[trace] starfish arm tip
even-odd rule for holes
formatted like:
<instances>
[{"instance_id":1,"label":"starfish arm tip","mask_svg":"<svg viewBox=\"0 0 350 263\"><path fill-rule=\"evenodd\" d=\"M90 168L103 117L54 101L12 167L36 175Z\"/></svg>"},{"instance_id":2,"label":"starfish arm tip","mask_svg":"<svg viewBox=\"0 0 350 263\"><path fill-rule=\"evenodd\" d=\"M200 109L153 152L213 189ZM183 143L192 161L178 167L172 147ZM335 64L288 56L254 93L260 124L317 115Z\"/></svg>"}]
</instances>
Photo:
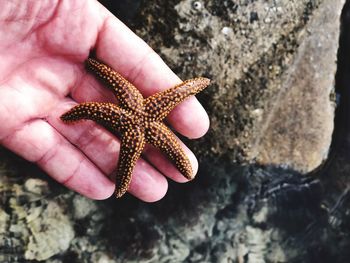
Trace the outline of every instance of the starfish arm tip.
<instances>
[{"instance_id":1,"label":"starfish arm tip","mask_svg":"<svg viewBox=\"0 0 350 263\"><path fill-rule=\"evenodd\" d=\"M200 84L200 87L198 91L199 92L206 88L210 85L211 80L208 78L204 77L200 77L196 79L199 81Z\"/></svg>"},{"instance_id":2,"label":"starfish arm tip","mask_svg":"<svg viewBox=\"0 0 350 263\"><path fill-rule=\"evenodd\" d=\"M202 81L207 85L209 85L211 81L210 79L205 77L201 77Z\"/></svg>"},{"instance_id":3,"label":"starfish arm tip","mask_svg":"<svg viewBox=\"0 0 350 263\"><path fill-rule=\"evenodd\" d=\"M115 192L115 196L116 198L120 198L128 191L126 189L122 189L116 188Z\"/></svg>"},{"instance_id":4,"label":"starfish arm tip","mask_svg":"<svg viewBox=\"0 0 350 263\"><path fill-rule=\"evenodd\" d=\"M195 174L191 173L189 174L185 174L184 177L190 181L191 181L195 178Z\"/></svg>"}]
</instances>

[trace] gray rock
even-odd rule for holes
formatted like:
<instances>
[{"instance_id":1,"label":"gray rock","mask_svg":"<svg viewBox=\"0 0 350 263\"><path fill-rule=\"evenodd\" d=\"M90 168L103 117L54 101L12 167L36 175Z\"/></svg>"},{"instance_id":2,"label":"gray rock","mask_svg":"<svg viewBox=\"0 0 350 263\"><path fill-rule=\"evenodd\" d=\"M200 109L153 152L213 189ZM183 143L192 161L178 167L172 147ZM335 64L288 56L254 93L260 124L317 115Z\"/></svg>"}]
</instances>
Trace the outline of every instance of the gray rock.
<instances>
[{"instance_id":1,"label":"gray rock","mask_svg":"<svg viewBox=\"0 0 350 263\"><path fill-rule=\"evenodd\" d=\"M51 201L43 211L41 207L38 207L29 213L26 218L26 222L30 232L29 238L24 256L29 260L39 260L39 261L47 259L55 255L65 251L69 248L71 242L74 237L74 232L68 217L62 213L60 206Z\"/></svg>"},{"instance_id":2,"label":"gray rock","mask_svg":"<svg viewBox=\"0 0 350 263\"><path fill-rule=\"evenodd\" d=\"M287 166L303 172L311 171L320 165L327 156L332 137L334 113L334 80L336 69L336 57L338 48L337 41L339 37L339 17L344 1L325 1L314 14L309 23L303 30L299 47L290 66L281 77L283 81L280 89L271 108L262 119L261 132L253 145L251 156L257 157L261 163Z\"/></svg>"},{"instance_id":3,"label":"gray rock","mask_svg":"<svg viewBox=\"0 0 350 263\"><path fill-rule=\"evenodd\" d=\"M38 179L30 178L21 185L12 183L6 181L6 176L2 176L0 192L3 199L0 210L0 219L1 223L0 236L3 243L0 245L4 250L0 257L0 262L12 262L27 260L36 260L40 261L48 259L54 255L67 251L74 236L74 231L71 222L59 204L53 200L49 200L45 199L49 190L47 182Z\"/></svg>"},{"instance_id":4,"label":"gray rock","mask_svg":"<svg viewBox=\"0 0 350 263\"><path fill-rule=\"evenodd\" d=\"M94 201L83 197L83 196L78 195L74 197L73 201L74 217L76 220L80 220L85 218L97 212L98 207Z\"/></svg>"},{"instance_id":5,"label":"gray rock","mask_svg":"<svg viewBox=\"0 0 350 263\"><path fill-rule=\"evenodd\" d=\"M340 11L344 1L329 2L325 1L280 1L276 2L260 1L200 1L185 0L168 2L166 5L156 0L144 8L144 18L137 33L156 49L177 73L185 79L199 75L208 75L213 81L211 88L207 89L203 101L211 117L211 128L204 147L202 141L196 149L204 155L213 158L224 156L232 160L251 161L256 158L263 163L287 166L305 172L309 172L322 163L327 154L333 129L334 107L330 95L334 82Z\"/></svg>"}]
</instances>

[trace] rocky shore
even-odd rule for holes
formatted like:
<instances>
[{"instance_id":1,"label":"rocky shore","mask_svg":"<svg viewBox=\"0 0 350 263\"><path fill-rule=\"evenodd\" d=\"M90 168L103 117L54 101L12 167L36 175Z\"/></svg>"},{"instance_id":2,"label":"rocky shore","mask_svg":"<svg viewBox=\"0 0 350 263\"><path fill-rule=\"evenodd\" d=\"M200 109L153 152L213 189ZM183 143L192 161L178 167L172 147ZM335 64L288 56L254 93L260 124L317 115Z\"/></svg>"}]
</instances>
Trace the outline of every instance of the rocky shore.
<instances>
[{"instance_id":1,"label":"rocky shore","mask_svg":"<svg viewBox=\"0 0 350 263\"><path fill-rule=\"evenodd\" d=\"M236 262L240 263L281 262L345 262L349 259L350 231L349 219L350 203L349 177L350 167L350 127L348 123L350 95L346 88L349 84L350 62L347 48L350 44L350 2L342 0L262 1L240 1L222 0L193 1L187 0L117 2L106 0L102 2L160 54L173 70L183 79L201 75L211 78L213 84L199 96L211 119L211 129L205 137L189 144L199 157L200 168L197 180L185 185L169 184L169 192L162 201L147 205L129 195L120 200L92 201L70 191L52 181L37 168L4 149L0 153L0 262L7 262L145 262Z\"/></svg>"}]
</instances>

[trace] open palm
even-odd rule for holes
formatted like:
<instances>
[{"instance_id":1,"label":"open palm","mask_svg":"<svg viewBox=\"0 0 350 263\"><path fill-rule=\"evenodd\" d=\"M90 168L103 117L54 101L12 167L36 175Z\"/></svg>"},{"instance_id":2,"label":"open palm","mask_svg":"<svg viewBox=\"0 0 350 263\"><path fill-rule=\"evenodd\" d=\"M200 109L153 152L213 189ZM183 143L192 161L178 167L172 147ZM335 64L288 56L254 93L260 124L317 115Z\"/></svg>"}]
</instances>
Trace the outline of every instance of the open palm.
<instances>
[{"instance_id":1,"label":"open palm","mask_svg":"<svg viewBox=\"0 0 350 263\"><path fill-rule=\"evenodd\" d=\"M51 176L59 182L89 198L102 199L109 197L114 191L113 172L117 165L119 149L119 140L103 128L92 122L88 121L75 125L67 125L60 121L59 116L76 104L85 101L116 101L112 94L84 70L83 63L93 49L98 58L110 65L135 85L146 97L161 90L166 89L180 82L179 78L170 70L153 50L95 0L29 1L2 1L0 5L0 51L1 55L0 68L0 140L3 145L28 160L36 163ZM139 159L128 191L144 201L156 201L163 197L167 189L166 176L178 182L187 181L166 158L157 150L149 146L144 151L144 159ZM190 98L173 110L168 119L169 123L179 132L186 136L193 138L200 137L207 131L209 123L206 113L195 98ZM197 170L197 161L193 154L186 148L194 170Z\"/></svg>"}]
</instances>

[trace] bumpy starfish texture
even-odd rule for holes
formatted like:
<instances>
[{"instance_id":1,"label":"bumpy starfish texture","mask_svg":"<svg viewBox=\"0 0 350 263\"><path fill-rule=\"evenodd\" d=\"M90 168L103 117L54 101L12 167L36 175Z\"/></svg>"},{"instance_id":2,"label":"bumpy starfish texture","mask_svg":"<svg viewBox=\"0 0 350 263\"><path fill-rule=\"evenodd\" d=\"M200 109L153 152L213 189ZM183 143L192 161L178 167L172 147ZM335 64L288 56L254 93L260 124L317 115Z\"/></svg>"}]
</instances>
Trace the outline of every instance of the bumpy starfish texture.
<instances>
[{"instance_id":1,"label":"bumpy starfish texture","mask_svg":"<svg viewBox=\"0 0 350 263\"><path fill-rule=\"evenodd\" d=\"M115 94L118 100L119 104L107 103L87 102L79 104L61 116L62 121L68 123L84 119L93 120L106 128L114 134L120 135L121 139L121 146L117 170L115 195L119 198L127 191L131 180L133 170L137 160L140 156L146 143L150 144L161 150L172 162L185 177L190 180L194 177L191 165L189 160L174 134L162 121L174 107L190 96L195 94L201 91L208 86L210 79L200 77L188 80L172 88L155 94L145 99L135 86L128 81L110 67L92 58L88 58L86 62L87 69L91 71L111 89Z\"/></svg>"}]
</instances>

